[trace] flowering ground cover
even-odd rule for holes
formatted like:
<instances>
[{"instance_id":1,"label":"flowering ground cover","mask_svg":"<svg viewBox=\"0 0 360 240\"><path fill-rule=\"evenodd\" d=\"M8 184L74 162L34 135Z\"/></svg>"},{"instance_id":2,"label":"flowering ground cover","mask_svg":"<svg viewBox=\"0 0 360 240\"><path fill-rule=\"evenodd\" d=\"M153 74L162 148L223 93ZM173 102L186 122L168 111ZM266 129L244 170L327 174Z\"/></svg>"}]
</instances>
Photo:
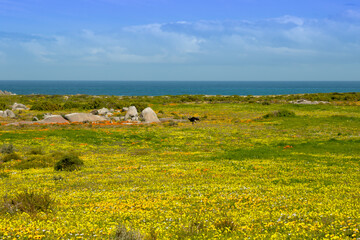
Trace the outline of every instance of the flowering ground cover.
<instances>
[{"instance_id":1,"label":"flowering ground cover","mask_svg":"<svg viewBox=\"0 0 360 240\"><path fill-rule=\"evenodd\" d=\"M138 239L359 239L360 217L360 110L358 106L274 104L266 105L253 103L180 104L155 104L151 107L163 117L172 116L183 117L196 116L202 120L194 125L189 122L175 122L146 125L104 125L80 124L33 126L0 126L0 140L2 144L12 144L19 159L13 159L0 163L0 239L115 239L116 233L124 227L127 232L138 232ZM22 211L9 201L25 191L52 198L48 208L33 212ZM76 152L84 163L83 167L75 171L56 171L54 167L57 156L70 151ZM261 118L266 114L284 109L294 112L295 116Z\"/></svg>"}]
</instances>

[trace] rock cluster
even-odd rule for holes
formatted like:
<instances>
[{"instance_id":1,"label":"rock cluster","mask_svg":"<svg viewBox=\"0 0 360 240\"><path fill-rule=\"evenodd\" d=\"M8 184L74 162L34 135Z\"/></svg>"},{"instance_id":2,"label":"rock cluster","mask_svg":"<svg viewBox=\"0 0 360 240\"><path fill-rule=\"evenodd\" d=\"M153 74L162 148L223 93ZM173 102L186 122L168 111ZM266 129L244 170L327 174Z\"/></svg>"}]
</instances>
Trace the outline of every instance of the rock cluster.
<instances>
[{"instance_id":1,"label":"rock cluster","mask_svg":"<svg viewBox=\"0 0 360 240\"><path fill-rule=\"evenodd\" d=\"M6 91L4 91L0 90L0 95L16 95L16 94Z\"/></svg>"},{"instance_id":2,"label":"rock cluster","mask_svg":"<svg viewBox=\"0 0 360 240\"><path fill-rule=\"evenodd\" d=\"M324 104L329 104L329 102L325 101L311 101L304 99L300 99L298 100L290 101L290 103L295 104L304 104L309 105Z\"/></svg>"},{"instance_id":3,"label":"rock cluster","mask_svg":"<svg viewBox=\"0 0 360 240\"><path fill-rule=\"evenodd\" d=\"M4 111L0 111L0 117L7 118L14 118L17 116L10 110L8 109Z\"/></svg>"},{"instance_id":4,"label":"rock cluster","mask_svg":"<svg viewBox=\"0 0 360 240\"><path fill-rule=\"evenodd\" d=\"M90 113L72 113L64 115L65 116L60 115L44 114L44 119L40 120L35 116L32 121L24 121L13 123L8 124L11 125L15 125L32 124L36 123L41 124L56 124L77 123L75 122L82 123L96 122L113 121L118 122L122 120L129 121L126 124L140 123L140 119L145 123L161 123L157 116L155 112L149 107L144 109L139 116L136 106L130 106L127 111L125 117L121 117L117 116L113 117L114 110L112 109L103 108L98 110L94 110ZM5 117L14 118L17 116L10 110L6 110L4 111L0 111L0 117ZM29 110L26 106L22 104L15 103L12 107L13 110Z\"/></svg>"},{"instance_id":5,"label":"rock cluster","mask_svg":"<svg viewBox=\"0 0 360 240\"><path fill-rule=\"evenodd\" d=\"M136 107L134 106L130 106L127 111L124 119L126 121L130 120L131 121L138 121L139 119L138 113Z\"/></svg>"},{"instance_id":6,"label":"rock cluster","mask_svg":"<svg viewBox=\"0 0 360 240\"><path fill-rule=\"evenodd\" d=\"M23 104L19 103L14 103L12 106L12 110L28 110L30 109Z\"/></svg>"}]
</instances>

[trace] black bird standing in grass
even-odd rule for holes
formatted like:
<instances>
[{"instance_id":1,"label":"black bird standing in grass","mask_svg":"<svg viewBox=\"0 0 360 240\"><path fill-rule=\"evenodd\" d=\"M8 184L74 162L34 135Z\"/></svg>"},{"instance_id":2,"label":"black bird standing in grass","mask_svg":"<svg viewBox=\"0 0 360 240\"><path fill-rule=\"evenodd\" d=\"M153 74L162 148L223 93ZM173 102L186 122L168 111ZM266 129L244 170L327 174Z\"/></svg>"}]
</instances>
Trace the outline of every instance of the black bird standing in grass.
<instances>
[{"instance_id":1,"label":"black bird standing in grass","mask_svg":"<svg viewBox=\"0 0 360 240\"><path fill-rule=\"evenodd\" d=\"M192 121L192 124L197 123L195 122L200 121L200 119L196 117L190 117L192 118L188 118L191 123Z\"/></svg>"}]
</instances>

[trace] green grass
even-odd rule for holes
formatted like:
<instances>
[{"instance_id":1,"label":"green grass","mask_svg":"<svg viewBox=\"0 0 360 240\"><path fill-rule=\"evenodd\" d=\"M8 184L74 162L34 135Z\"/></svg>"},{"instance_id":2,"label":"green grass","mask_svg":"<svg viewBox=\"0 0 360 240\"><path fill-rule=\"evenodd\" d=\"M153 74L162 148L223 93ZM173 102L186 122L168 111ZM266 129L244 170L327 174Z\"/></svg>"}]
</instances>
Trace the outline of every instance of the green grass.
<instances>
[{"instance_id":1,"label":"green grass","mask_svg":"<svg viewBox=\"0 0 360 240\"><path fill-rule=\"evenodd\" d=\"M42 189L58 201L55 210L27 218L25 212L10 215L0 214L0 238L6 234L13 238L31 239L38 228L37 236L43 235L41 239L74 238L81 236L85 239L111 239L124 236L153 239L290 239L329 239L337 237L341 239L359 238L360 219L358 213L360 206L360 136L359 131L360 108L349 104L337 105L307 105L246 103L242 102L218 103L188 103L172 105L153 102L151 107L156 111L163 110L162 117L171 117L173 112L180 117L199 116L201 121L193 125L189 122L172 125L166 124L131 126L92 126L88 125L0 127L0 144L13 144L22 161L12 160L0 164L0 192L6 193L13 198L24 189ZM85 165L77 171L55 171L56 154L76 149ZM260 118L266 114L279 110L294 112L296 116Z\"/></svg>"}]
</instances>

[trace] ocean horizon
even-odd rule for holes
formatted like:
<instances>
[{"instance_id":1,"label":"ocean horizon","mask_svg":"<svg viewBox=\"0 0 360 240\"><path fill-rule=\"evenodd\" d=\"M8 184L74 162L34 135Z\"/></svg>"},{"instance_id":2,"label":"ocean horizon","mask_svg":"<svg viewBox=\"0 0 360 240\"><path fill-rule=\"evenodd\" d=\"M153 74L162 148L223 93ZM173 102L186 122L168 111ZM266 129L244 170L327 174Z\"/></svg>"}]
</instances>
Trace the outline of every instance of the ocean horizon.
<instances>
[{"instance_id":1,"label":"ocean horizon","mask_svg":"<svg viewBox=\"0 0 360 240\"><path fill-rule=\"evenodd\" d=\"M66 80L62 81L46 80L2 80L0 83L0 90L5 90L20 95L38 94L49 95L74 95L79 94L98 95L135 96L150 96L173 95L270 95L293 94L320 93L339 92L337 93L348 92L360 92L360 81L106 81L82 80L72 81Z\"/></svg>"}]
</instances>

